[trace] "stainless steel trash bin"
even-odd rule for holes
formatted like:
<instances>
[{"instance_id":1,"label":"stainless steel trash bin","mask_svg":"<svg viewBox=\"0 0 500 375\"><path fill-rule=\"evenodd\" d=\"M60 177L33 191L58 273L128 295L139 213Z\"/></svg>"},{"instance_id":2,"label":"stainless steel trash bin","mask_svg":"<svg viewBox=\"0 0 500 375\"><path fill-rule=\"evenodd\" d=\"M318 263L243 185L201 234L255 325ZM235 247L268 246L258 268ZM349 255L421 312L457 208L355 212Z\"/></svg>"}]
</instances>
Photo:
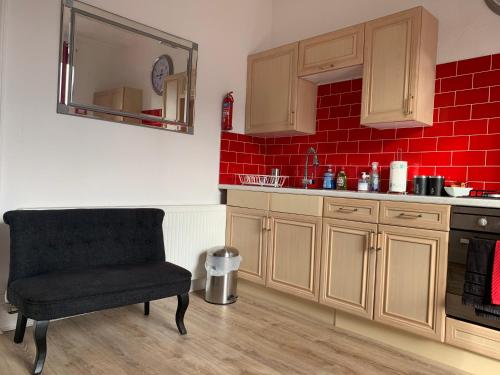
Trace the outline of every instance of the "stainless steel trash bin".
<instances>
[{"instance_id":1,"label":"stainless steel trash bin","mask_svg":"<svg viewBox=\"0 0 500 375\"><path fill-rule=\"evenodd\" d=\"M210 303L217 304L227 304L234 303L237 299L237 274L241 258L237 249L227 246L211 248L207 253L207 257L205 265L207 273L205 296L205 300Z\"/></svg>"}]
</instances>

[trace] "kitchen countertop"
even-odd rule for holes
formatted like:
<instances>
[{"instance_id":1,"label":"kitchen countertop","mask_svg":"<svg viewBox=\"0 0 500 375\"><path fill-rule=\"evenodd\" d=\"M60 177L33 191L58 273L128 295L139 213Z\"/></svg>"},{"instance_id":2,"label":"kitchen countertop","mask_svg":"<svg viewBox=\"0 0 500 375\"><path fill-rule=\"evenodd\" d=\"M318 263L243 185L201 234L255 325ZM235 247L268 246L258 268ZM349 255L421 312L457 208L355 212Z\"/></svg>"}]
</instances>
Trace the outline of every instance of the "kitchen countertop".
<instances>
[{"instance_id":1,"label":"kitchen countertop","mask_svg":"<svg viewBox=\"0 0 500 375\"><path fill-rule=\"evenodd\" d=\"M218 184L220 190L240 190L290 194L297 194L346 198L369 199L421 203L442 204L462 206L484 207L491 208L500 208L500 199L492 199L472 198L462 197L462 198L413 195L411 194L404 195L383 193L377 193L350 191L340 191L334 190L312 189L290 188L278 188L255 186Z\"/></svg>"}]
</instances>

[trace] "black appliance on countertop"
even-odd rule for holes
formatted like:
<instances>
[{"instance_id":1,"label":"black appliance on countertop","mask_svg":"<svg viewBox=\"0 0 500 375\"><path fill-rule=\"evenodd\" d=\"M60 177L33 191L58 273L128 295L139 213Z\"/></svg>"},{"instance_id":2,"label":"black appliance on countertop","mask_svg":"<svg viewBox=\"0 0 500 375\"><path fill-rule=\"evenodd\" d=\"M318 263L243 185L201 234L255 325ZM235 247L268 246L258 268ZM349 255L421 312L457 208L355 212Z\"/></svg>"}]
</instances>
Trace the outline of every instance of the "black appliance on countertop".
<instances>
[{"instance_id":1,"label":"black appliance on countertop","mask_svg":"<svg viewBox=\"0 0 500 375\"><path fill-rule=\"evenodd\" d=\"M493 329L500 330L500 320L489 319L475 315L474 307L462 305L462 300L466 263L468 244L471 239L479 239L500 240L500 208L467 207L461 206L453 206L451 213L450 237L449 241L448 262L446 297L446 315L453 318L484 326ZM479 198L483 198L498 199L486 194L477 196Z\"/></svg>"}]
</instances>

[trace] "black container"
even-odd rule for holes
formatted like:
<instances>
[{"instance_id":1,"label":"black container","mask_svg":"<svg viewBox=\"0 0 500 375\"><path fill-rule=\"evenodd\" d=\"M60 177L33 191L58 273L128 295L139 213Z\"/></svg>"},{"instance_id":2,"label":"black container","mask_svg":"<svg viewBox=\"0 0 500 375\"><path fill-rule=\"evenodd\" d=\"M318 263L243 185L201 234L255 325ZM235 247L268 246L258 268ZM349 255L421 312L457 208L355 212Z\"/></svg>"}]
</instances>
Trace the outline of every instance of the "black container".
<instances>
[{"instance_id":1,"label":"black container","mask_svg":"<svg viewBox=\"0 0 500 375\"><path fill-rule=\"evenodd\" d=\"M416 195L425 195L427 194L428 176L414 176L413 179L413 193Z\"/></svg>"},{"instance_id":2,"label":"black container","mask_svg":"<svg viewBox=\"0 0 500 375\"><path fill-rule=\"evenodd\" d=\"M427 195L439 196L443 195L445 181L445 177L443 176L429 176L428 178L427 191Z\"/></svg>"}]
</instances>

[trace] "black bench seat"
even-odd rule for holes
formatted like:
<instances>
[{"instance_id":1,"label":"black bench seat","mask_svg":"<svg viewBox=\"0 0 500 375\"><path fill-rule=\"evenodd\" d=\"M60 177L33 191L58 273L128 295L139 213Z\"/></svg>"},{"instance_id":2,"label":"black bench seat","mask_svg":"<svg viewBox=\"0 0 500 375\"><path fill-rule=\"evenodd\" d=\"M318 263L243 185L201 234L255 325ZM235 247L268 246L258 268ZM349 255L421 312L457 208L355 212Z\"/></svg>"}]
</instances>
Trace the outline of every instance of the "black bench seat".
<instances>
[{"instance_id":1,"label":"black bench seat","mask_svg":"<svg viewBox=\"0 0 500 375\"><path fill-rule=\"evenodd\" d=\"M183 318L189 302L188 294L191 283L191 273L183 268L165 261L162 225L164 211L157 209L71 209L67 210L17 210L4 213L4 222L10 225L11 243L11 254L7 298L18 310L18 321L14 341L18 343L23 341L27 318L35 320L35 340L37 352L33 374L42 373L46 352L46 332L50 320L138 303L145 303L145 315L149 315L149 301L177 295L178 305L176 316L177 328L182 335L186 333Z\"/></svg>"},{"instance_id":2,"label":"black bench seat","mask_svg":"<svg viewBox=\"0 0 500 375\"><path fill-rule=\"evenodd\" d=\"M35 320L51 320L63 317L154 300L176 295L179 290L189 290L191 281L191 274L184 269L173 264L165 262L158 262L135 265L103 266L83 271L69 272L53 272L14 281L9 287L8 300L28 317Z\"/></svg>"}]
</instances>

